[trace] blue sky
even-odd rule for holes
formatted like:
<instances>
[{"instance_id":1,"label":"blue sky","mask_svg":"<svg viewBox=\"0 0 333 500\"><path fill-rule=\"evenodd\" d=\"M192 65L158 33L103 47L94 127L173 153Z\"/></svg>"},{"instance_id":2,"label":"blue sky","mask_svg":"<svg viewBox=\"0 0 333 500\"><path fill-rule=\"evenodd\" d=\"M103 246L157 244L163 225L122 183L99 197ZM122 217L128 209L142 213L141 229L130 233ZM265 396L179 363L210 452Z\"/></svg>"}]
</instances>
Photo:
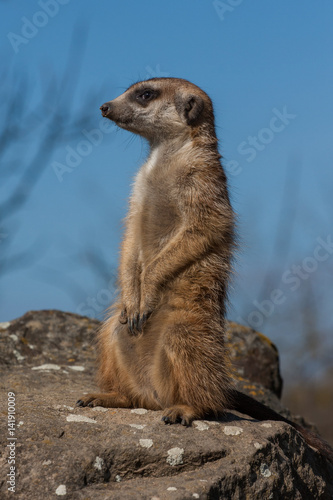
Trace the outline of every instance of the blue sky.
<instances>
[{"instance_id":1,"label":"blue sky","mask_svg":"<svg viewBox=\"0 0 333 500\"><path fill-rule=\"evenodd\" d=\"M326 240L332 232L332 169L333 5L329 0L296 2L238 1L221 2L190 0L159 2L100 1L74 0L17 1L0 3L1 62L14 74L28 76L34 88L27 103L32 110L39 103L41 84L50 74L61 75L65 67L75 27L87 26L87 36L76 49L82 60L77 89L73 101L73 112L89 105L92 117L90 123L82 123L82 130L102 129L99 105L118 95L135 81L154 76L174 76L189 79L204 89L213 98L220 148L227 169L233 204L239 216L239 230L242 248L236 266L237 275L231 295L230 317L236 319L256 310L253 301L265 299L259 295L266 272L273 270L272 289L282 287L287 301L277 307L261 328L279 343L276 325L286 306L295 301L309 281L306 277L295 292L290 292L290 285L281 284L282 274L312 255L320 237ZM126 202L134 174L144 159L147 149L140 138L132 140L129 133L111 128L71 172L64 173L61 183L54 170L54 162L64 164L68 148L76 149L85 132L56 149L30 199L19 214L6 221L2 230L11 240L12 248L19 252L37 241L42 253L30 266L5 275L1 281L0 321L10 320L30 309L55 308L76 312L88 309L87 298L95 298L105 284L87 267L77 266L77 250L93 243L102 253L112 269L117 265L122 219L126 212ZM310 274L318 301L323 329L332 328L329 305L332 301L332 282L333 257L330 253ZM288 251L282 257L274 246L278 226L282 240L281 210L287 225L289 215L293 217L292 227L287 231ZM18 180L14 175L10 183L0 187L0 196L4 199ZM77 291L75 300L69 290L72 286ZM285 184L291 188L286 201ZM323 301L319 296L322 290L326 291Z\"/></svg>"}]
</instances>

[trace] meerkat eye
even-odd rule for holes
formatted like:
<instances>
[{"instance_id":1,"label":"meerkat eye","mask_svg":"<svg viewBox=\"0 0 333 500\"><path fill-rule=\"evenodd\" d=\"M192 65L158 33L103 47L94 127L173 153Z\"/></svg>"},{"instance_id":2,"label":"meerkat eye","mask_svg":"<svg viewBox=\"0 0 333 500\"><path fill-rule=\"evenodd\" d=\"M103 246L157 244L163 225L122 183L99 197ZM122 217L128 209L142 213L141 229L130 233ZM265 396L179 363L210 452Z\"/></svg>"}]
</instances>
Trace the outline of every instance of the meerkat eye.
<instances>
[{"instance_id":1,"label":"meerkat eye","mask_svg":"<svg viewBox=\"0 0 333 500\"><path fill-rule=\"evenodd\" d=\"M141 97L143 98L141 99L147 100L151 98L153 94L150 90L148 90L144 92Z\"/></svg>"},{"instance_id":2,"label":"meerkat eye","mask_svg":"<svg viewBox=\"0 0 333 500\"><path fill-rule=\"evenodd\" d=\"M155 95L153 91L148 89L144 91L137 96L138 99L146 101L151 100L154 96Z\"/></svg>"}]
</instances>

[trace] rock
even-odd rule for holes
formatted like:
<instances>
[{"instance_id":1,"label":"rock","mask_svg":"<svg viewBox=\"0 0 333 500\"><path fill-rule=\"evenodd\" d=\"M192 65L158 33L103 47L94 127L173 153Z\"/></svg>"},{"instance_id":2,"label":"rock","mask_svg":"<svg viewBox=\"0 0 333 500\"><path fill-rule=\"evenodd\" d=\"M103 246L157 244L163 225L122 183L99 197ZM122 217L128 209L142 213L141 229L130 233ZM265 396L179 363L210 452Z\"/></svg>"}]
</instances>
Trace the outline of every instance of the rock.
<instances>
[{"instance_id":1,"label":"rock","mask_svg":"<svg viewBox=\"0 0 333 500\"><path fill-rule=\"evenodd\" d=\"M96 320L74 314L51 310L45 311L32 311L12 322L2 323L7 328L0 328L0 366L32 366L36 367L48 364L60 365L67 368L82 365L92 367L95 362L95 354L94 343L95 333L100 323Z\"/></svg>"},{"instance_id":2,"label":"rock","mask_svg":"<svg viewBox=\"0 0 333 500\"><path fill-rule=\"evenodd\" d=\"M161 422L162 412L96 408L75 408L75 402L82 393L94 391L95 351L93 345L94 333L100 323L77 315L55 311L40 311L29 313L0 329L0 363L2 394L1 405L3 416L7 415L7 394L13 392L15 400L14 426L7 427L7 418L1 418L1 449L5 450L8 443L15 443L0 457L0 496L6 498L9 470L8 455L14 451L15 461L15 498L25 500L40 498L101 499L155 499L270 498L274 499L333 498L333 466L307 445L296 431L288 425L280 422L259 422L236 412L228 412L222 421L207 420L194 422L193 427L167 426ZM273 345L254 332L231 323L227 333L232 355L237 362L238 386L277 407L281 406L277 397L279 376L277 352ZM255 357L255 365L260 374L251 379L250 360ZM270 366L263 358L270 356Z\"/></svg>"},{"instance_id":3,"label":"rock","mask_svg":"<svg viewBox=\"0 0 333 500\"><path fill-rule=\"evenodd\" d=\"M229 322L226 334L227 343L229 347L232 361L236 371L236 376L239 380L248 379L253 382L257 382L275 394L280 398L282 391L282 380L279 368L279 356L276 346L265 336L248 327L243 326L233 322ZM251 395L256 396L256 394L248 392Z\"/></svg>"}]
</instances>

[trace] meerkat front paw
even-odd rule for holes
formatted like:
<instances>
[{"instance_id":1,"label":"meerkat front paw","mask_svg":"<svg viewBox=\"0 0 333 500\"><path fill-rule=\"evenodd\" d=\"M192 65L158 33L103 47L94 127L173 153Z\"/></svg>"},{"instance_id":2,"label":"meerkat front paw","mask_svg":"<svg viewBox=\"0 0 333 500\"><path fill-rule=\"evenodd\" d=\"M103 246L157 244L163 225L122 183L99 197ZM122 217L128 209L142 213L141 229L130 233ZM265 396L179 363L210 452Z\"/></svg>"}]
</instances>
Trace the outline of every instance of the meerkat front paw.
<instances>
[{"instance_id":1,"label":"meerkat front paw","mask_svg":"<svg viewBox=\"0 0 333 500\"><path fill-rule=\"evenodd\" d=\"M134 336L137 335L141 334L146 323L148 319L151 314L151 311L146 311L148 312L136 313L132 314L134 315L128 316L128 326L130 334Z\"/></svg>"},{"instance_id":2,"label":"meerkat front paw","mask_svg":"<svg viewBox=\"0 0 333 500\"><path fill-rule=\"evenodd\" d=\"M140 313L138 312L139 308L124 306L119 316L119 322L122 324L128 324L128 329L130 334L134 336L140 334L142 330L143 323L140 317Z\"/></svg>"},{"instance_id":3,"label":"meerkat front paw","mask_svg":"<svg viewBox=\"0 0 333 500\"><path fill-rule=\"evenodd\" d=\"M153 311L153 306L150 304L146 304L139 309L129 308L124 308L121 313L119 317L119 322L122 324L128 324L128 329L130 334L134 336L138 335L142 333L145 325Z\"/></svg>"}]
</instances>

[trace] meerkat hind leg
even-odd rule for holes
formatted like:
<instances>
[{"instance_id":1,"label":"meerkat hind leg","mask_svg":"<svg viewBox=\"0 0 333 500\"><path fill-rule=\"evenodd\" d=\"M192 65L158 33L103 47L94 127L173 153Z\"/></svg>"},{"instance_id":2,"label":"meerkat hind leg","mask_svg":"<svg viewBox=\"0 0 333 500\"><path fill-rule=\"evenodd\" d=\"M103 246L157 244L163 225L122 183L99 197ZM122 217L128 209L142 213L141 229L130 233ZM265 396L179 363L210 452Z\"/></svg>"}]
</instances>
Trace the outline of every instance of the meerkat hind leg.
<instances>
[{"instance_id":1,"label":"meerkat hind leg","mask_svg":"<svg viewBox=\"0 0 333 500\"><path fill-rule=\"evenodd\" d=\"M199 417L195 411L191 406L187 405L183 405L179 404L180 405L175 405L165 409L162 419L166 424L182 423L180 424L186 426L191 426L192 421Z\"/></svg>"},{"instance_id":2,"label":"meerkat hind leg","mask_svg":"<svg viewBox=\"0 0 333 500\"><path fill-rule=\"evenodd\" d=\"M108 393L93 393L83 396L76 403L77 406L81 406L83 407L87 406L92 407L101 406L107 408L129 408L133 406L130 399L116 392L110 392Z\"/></svg>"}]
</instances>

